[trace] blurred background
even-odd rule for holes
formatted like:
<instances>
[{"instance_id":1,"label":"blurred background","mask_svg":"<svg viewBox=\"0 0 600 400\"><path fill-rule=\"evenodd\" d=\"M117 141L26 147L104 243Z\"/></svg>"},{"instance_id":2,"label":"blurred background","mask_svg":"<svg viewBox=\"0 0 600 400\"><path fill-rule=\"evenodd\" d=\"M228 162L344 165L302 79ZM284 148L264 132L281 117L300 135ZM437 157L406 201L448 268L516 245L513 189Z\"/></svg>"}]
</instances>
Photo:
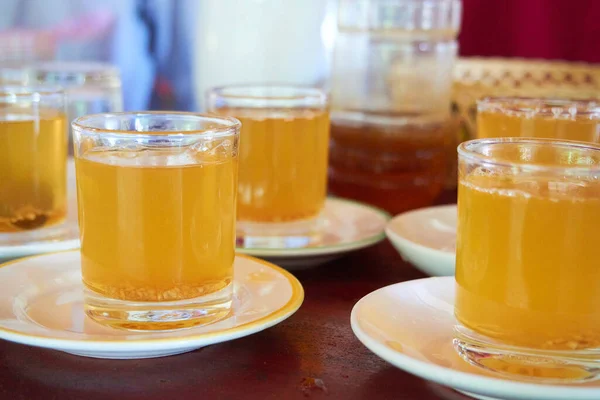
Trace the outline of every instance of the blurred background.
<instances>
[{"instance_id":1,"label":"blurred background","mask_svg":"<svg viewBox=\"0 0 600 400\"><path fill-rule=\"evenodd\" d=\"M476 100L486 96L519 96L600 99L600 29L600 0L171 0L0 0L0 84L50 83L65 87L69 96L68 117L107 111L161 110L206 111L205 94L209 88L225 85L286 83L324 88L330 93L331 128L328 175L328 193L372 203L394 213L431 204L448 192L452 198L456 185L456 145L466 139L476 137Z\"/></svg>"},{"instance_id":2,"label":"blurred background","mask_svg":"<svg viewBox=\"0 0 600 400\"><path fill-rule=\"evenodd\" d=\"M0 61L16 63L53 60L110 62L118 67L123 85L124 110L157 109L197 110L203 109L203 93L210 86L251 82L285 82L323 86L329 85L331 58L336 36L337 0L25 0L0 0ZM460 56L516 57L591 62L600 62L600 45L597 38L600 33L600 2L596 0L464 0L461 29L458 39Z\"/></svg>"}]
</instances>

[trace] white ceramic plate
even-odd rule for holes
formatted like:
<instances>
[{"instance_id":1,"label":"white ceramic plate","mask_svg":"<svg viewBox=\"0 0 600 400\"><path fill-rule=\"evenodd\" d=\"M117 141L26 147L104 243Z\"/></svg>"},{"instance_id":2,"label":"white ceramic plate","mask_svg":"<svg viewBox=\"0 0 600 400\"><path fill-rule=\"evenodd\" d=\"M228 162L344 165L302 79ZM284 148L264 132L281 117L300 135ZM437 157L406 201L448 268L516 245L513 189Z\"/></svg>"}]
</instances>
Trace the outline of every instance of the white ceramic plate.
<instances>
[{"instance_id":1,"label":"white ceramic plate","mask_svg":"<svg viewBox=\"0 0 600 400\"><path fill-rule=\"evenodd\" d=\"M400 214L392 219L386 226L386 235L404 259L426 274L433 276L453 276L455 269L455 256L457 213L456 205L450 205L431 207L419 209Z\"/></svg>"},{"instance_id":2,"label":"white ceramic plate","mask_svg":"<svg viewBox=\"0 0 600 400\"><path fill-rule=\"evenodd\" d=\"M314 267L340 257L349 252L370 246L384 239L385 235L384 231L386 224L390 219L390 215L384 211L372 206L357 202L340 198L327 198L324 210L323 233L321 240L307 247L274 249L270 248L237 248L236 252L266 259L289 270L297 270Z\"/></svg>"},{"instance_id":3,"label":"white ceramic plate","mask_svg":"<svg viewBox=\"0 0 600 400\"><path fill-rule=\"evenodd\" d=\"M600 400L600 381L593 381L577 384L544 385L508 379L478 367L473 366L462 359L453 348L453 328L456 323L453 313L455 281L453 277L440 277L409 281L382 288L364 297L354 306L351 316L351 325L355 334L364 345L377 355L397 367L422 378L466 392L478 398L490 398L540 400Z\"/></svg>"},{"instance_id":4,"label":"white ceramic plate","mask_svg":"<svg viewBox=\"0 0 600 400\"><path fill-rule=\"evenodd\" d=\"M114 329L99 324L87 317L83 310L83 287L81 281L79 251L68 251L16 260L6 264L0 270L0 338L28 345L48 348L88 357L121 359L159 357L191 351L201 347L242 337L264 330L288 318L299 308L303 300L303 290L298 280L286 271L269 263L246 256L236 256L234 281L235 295L232 316L214 324L168 332L139 332Z\"/></svg>"},{"instance_id":5,"label":"white ceramic plate","mask_svg":"<svg viewBox=\"0 0 600 400\"><path fill-rule=\"evenodd\" d=\"M67 167L68 214L65 222L59 225L28 232L4 234L0 234L0 263L12 259L37 254L76 249L80 246L79 238L78 221L75 169L73 160L69 160Z\"/></svg>"}]
</instances>

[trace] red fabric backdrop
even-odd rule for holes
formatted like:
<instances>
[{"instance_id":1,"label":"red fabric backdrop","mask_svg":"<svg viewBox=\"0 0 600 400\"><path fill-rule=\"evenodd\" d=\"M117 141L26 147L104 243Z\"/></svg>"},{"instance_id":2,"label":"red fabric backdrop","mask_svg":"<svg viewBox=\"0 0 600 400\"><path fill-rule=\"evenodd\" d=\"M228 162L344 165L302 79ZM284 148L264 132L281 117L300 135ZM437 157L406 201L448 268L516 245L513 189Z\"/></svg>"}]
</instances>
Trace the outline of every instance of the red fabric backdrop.
<instances>
[{"instance_id":1,"label":"red fabric backdrop","mask_svg":"<svg viewBox=\"0 0 600 400\"><path fill-rule=\"evenodd\" d=\"M464 56L490 56L556 59L600 63L600 0L463 0L463 19L460 37L460 54Z\"/></svg>"}]
</instances>

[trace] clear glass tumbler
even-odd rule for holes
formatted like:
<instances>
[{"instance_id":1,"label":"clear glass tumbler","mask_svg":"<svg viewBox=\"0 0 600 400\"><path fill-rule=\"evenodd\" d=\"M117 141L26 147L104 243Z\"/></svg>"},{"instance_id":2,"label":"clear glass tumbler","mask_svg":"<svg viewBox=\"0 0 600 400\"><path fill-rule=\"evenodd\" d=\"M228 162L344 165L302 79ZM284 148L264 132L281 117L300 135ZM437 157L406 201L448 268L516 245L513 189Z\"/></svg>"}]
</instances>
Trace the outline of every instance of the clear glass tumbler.
<instances>
[{"instance_id":1,"label":"clear glass tumbler","mask_svg":"<svg viewBox=\"0 0 600 400\"><path fill-rule=\"evenodd\" d=\"M161 112L99 114L81 117L73 121L83 280L86 288L85 307L87 314L103 324L135 330L169 330L214 322L228 315L232 303L238 158L238 139L240 124L238 120L190 113Z\"/></svg>"},{"instance_id":2,"label":"clear glass tumbler","mask_svg":"<svg viewBox=\"0 0 600 400\"><path fill-rule=\"evenodd\" d=\"M592 142L596 143L600 142L600 105L597 101L581 100L553 99L510 97L490 97L482 99L477 102L477 133L479 138L510 137L529 137L574 140Z\"/></svg>"},{"instance_id":3,"label":"clear glass tumbler","mask_svg":"<svg viewBox=\"0 0 600 400\"><path fill-rule=\"evenodd\" d=\"M67 115L70 122L81 116L98 113L113 112L123 112L123 97L121 80L119 71L115 66L105 63L91 62L49 61L32 64L27 68L28 79L33 82L55 85L63 87L67 95ZM69 148L72 152L72 135L68 135L70 139Z\"/></svg>"},{"instance_id":4,"label":"clear glass tumbler","mask_svg":"<svg viewBox=\"0 0 600 400\"><path fill-rule=\"evenodd\" d=\"M238 244L247 247L304 247L319 236L319 217L326 199L329 130L329 114L327 96L321 89L292 86L261 86L235 86L216 88L209 91L207 101L209 111L238 118L242 123L238 207Z\"/></svg>"},{"instance_id":5,"label":"clear glass tumbler","mask_svg":"<svg viewBox=\"0 0 600 400\"><path fill-rule=\"evenodd\" d=\"M517 375L533 380L556 381L583 381L597 378L600 370L600 249L594 238L600 225L600 146L572 141L554 141L549 139L495 138L470 141L459 145L458 227L456 269L456 293L455 314L459 323L456 328L455 347L462 357L473 364L507 375Z\"/></svg>"},{"instance_id":6,"label":"clear glass tumbler","mask_svg":"<svg viewBox=\"0 0 600 400\"><path fill-rule=\"evenodd\" d=\"M58 224L65 219L67 211L66 176L67 148L67 124L65 112L65 96L61 88L45 86L2 86L0 90L0 242L22 242L30 238L36 229Z\"/></svg>"}]
</instances>

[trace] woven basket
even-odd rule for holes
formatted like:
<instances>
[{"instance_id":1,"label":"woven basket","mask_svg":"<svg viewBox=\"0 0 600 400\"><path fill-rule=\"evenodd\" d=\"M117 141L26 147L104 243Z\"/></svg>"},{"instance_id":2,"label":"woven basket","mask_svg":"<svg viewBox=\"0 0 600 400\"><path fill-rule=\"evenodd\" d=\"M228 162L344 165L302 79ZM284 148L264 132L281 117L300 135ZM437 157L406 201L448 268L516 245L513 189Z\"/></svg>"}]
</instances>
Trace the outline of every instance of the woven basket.
<instances>
[{"instance_id":1,"label":"woven basket","mask_svg":"<svg viewBox=\"0 0 600 400\"><path fill-rule=\"evenodd\" d=\"M476 137L476 99L488 96L520 96L545 98L588 99L600 99L600 65L554 61L492 58L460 58L455 65L452 97L454 113L459 117L462 127L459 137L459 141Z\"/></svg>"}]
</instances>

